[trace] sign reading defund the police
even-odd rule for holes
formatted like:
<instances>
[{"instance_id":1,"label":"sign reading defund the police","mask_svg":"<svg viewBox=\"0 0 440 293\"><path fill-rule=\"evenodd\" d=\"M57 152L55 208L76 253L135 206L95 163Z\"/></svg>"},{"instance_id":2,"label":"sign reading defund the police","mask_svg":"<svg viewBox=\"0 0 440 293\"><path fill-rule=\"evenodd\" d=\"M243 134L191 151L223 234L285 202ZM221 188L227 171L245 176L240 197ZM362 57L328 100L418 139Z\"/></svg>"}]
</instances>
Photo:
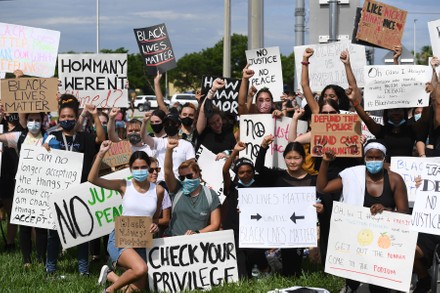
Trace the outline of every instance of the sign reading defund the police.
<instances>
[{"instance_id":1,"label":"sign reading defund the police","mask_svg":"<svg viewBox=\"0 0 440 293\"><path fill-rule=\"evenodd\" d=\"M440 158L427 158L428 162L424 165L424 168L420 168L416 174L421 176L422 182L420 186L416 189L415 201L413 209L411 223L413 229L417 231L431 234L440 235L440 205L439 201L440 197L440 182L439 178L440 172Z\"/></svg>"},{"instance_id":2,"label":"sign reading defund the police","mask_svg":"<svg viewBox=\"0 0 440 293\"><path fill-rule=\"evenodd\" d=\"M157 292L178 292L186 290L193 290L206 289L226 283L238 281L237 260L233 231L231 230L224 230L222 231L196 234L192 235L161 238L153 240L153 247L147 251L148 274L150 290Z\"/></svg>"},{"instance_id":3,"label":"sign reading defund the police","mask_svg":"<svg viewBox=\"0 0 440 293\"><path fill-rule=\"evenodd\" d=\"M317 246L317 233L316 224L317 220L316 209L312 206L316 201L316 192L315 187L279 187L275 188L239 188L240 225L239 230L239 248L285 248Z\"/></svg>"},{"instance_id":4,"label":"sign reading defund the police","mask_svg":"<svg viewBox=\"0 0 440 293\"><path fill-rule=\"evenodd\" d=\"M52 149L49 153L44 147L27 145L23 144L21 149L18 170L15 177L16 181L13 204L11 214L11 223L14 224L50 229L56 229L54 216L49 206L49 197L55 192L67 189L80 183L82 172L83 154L81 153L58 150Z\"/></svg>"},{"instance_id":5,"label":"sign reading defund the police","mask_svg":"<svg viewBox=\"0 0 440 293\"><path fill-rule=\"evenodd\" d=\"M338 276L388 288L400 291L409 292L417 237L417 233L410 230L411 215L385 211L380 214L372 215L369 208L334 202L333 207L325 268L325 272Z\"/></svg>"},{"instance_id":6,"label":"sign reading defund the police","mask_svg":"<svg viewBox=\"0 0 440 293\"><path fill-rule=\"evenodd\" d=\"M128 107L128 101L127 54L59 54L58 58L59 92L70 94L76 96L82 108L89 103L94 105L99 108Z\"/></svg>"},{"instance_id":7,"label":"sign reading defund the police","mask_svg":"<svg viewBox=\"0 0 440 293\"><path fill-rule=\"evenodd\" d=\"M109 190L99 187L88 182L69 188L68 192L60 192L52 195L49 201L50 207L54 214L61 243L64 249L89 241L108 234L115 228L115 218L122 215L122 199L120 194L116 191ZM131 179L131 174L128 168L121 170L102 177L106 179Z\"/></svg>"}]
</instances>

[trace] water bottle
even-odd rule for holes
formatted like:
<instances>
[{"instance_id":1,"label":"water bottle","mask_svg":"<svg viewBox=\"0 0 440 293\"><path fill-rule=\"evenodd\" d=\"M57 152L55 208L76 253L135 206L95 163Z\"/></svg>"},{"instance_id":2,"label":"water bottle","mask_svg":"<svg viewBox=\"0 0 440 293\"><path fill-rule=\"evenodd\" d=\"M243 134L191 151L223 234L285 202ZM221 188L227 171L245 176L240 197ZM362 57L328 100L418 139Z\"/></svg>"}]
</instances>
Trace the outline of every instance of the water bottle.
<instances>
[{"instance_id":1,"label":"water bottle","mask_svg":"<svg viewBox=\"0 0 440 293\"><path fill-rule=\"evenodd\" d=\"M260 270L259 270L257 265L255 264L253 267L252 271L251 272L252 278L258 279L260 276Z\"/></svg>"}]
</instances>

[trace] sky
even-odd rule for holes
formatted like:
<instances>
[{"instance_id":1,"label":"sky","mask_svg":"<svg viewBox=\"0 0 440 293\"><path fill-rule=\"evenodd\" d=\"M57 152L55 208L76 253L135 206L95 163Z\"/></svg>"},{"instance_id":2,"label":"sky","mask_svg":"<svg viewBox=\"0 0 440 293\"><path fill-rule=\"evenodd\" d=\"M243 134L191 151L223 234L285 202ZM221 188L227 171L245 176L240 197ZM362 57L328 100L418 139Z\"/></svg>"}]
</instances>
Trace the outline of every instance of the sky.
<instances>
[{"instance_id":1,"label":"sky","mask_svg":"<svg viewBox=\"0 0 440 293\"><path fill-rule=\"evenodd\" d=\"M175 55L179 58L188 53L197 52L203 49L211 47L223 37L224 0L163 0L159 1L143 0L118 1L114 0L100 0L100 48L113 49L124 47L131 53L137 53L138 49L132 28L141 28L165 23L171 40ZM80 52L96 52L96 0L40 0L36 1L24 0L0 0L0 22L56 30L61 32L61 37L59 49L60 53L71 51ZM295 0L264 0L264 47L279 46L282 54L288 55L292 52L295 45ZM440 19L440 7L437 0L383 0L387 4L409 11L402 44L412 51L414 44L414 19L416 19L416 46L418 51L423 45L430 45L427 22L433 20ZM231 32L247 35L248 15L247 16L248 0L231 0ZM384 55L387 51L379 50L378 55ZM309 17L306 7L306 21ZM308 39L307 33L305 39L307 45ZM328 26L328 22L321 25ZM306 31L309 24L306 23Z\"/></svg>"}]
</instances>

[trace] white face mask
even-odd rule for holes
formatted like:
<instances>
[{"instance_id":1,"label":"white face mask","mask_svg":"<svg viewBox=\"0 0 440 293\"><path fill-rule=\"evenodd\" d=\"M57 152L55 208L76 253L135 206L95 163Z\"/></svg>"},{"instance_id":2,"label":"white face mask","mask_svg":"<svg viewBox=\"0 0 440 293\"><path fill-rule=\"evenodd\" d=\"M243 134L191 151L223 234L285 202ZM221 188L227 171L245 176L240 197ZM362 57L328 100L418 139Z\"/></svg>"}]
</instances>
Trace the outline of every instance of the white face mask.
<instances>
[{"instance_id":1,"label":"white face mask","mask_svg":"<svg viewBox=\"0 0 440 293\"><path fill-rule=\"evenodd\" d=\"M27 122L27 127L29 131L33 134L37 134L40 131L41 127L41 122L34 121L31 121Z\"/></svg>"}]
</instances>

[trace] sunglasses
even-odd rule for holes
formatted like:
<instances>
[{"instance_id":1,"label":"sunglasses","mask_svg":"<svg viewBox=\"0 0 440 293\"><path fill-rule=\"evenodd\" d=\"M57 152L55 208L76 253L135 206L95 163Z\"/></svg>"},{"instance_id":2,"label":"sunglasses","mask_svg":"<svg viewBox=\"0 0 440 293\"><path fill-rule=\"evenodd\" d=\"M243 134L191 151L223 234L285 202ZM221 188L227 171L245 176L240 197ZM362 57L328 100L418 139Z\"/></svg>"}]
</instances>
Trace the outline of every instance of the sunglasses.
<instances>
[{"instance_id":1,"label":"sunglasses","mask_svg":"<svg viewBox=\"0 0 440 293\"><path fill-rule=\"evenodd\" d=\"M149 173L153 173L155 171L158 173L160 173L161 169L160 167L155 167L157 168L149 168L148 171Z\"/></svg>"},{"instance_id":2,"label":"sunglasses","mask_svg":"<svg viewBox=\"0 0 440 293\"><path fill-rule=\"evenodd\" d=\"M191 173L184 175L179 175L178 177L180 181L184 181L186 179L184 178L189 179L193 179L193 174Z\"/></svg>"},{"instance_id":3,"label":"sunglasses","mask_svg":"<svg viewBox=\"0 0 440 293\"><path fill-rule=\"evenodd\" d=\"M337 111L324 111L319 114L337 114Z\"/></svg>"}]
</instances>

